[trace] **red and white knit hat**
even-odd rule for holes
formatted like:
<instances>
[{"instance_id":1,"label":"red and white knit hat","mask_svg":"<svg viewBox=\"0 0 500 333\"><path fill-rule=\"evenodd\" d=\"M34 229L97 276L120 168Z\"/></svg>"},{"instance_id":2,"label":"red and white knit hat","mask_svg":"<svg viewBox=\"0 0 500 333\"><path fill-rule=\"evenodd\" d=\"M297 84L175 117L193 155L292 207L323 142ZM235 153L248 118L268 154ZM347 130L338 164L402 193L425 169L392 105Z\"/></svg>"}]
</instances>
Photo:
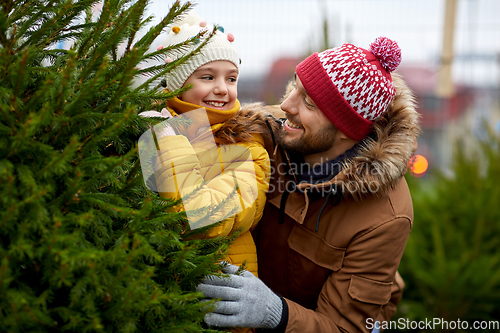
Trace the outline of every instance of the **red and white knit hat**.
<instances>
[{"instance_id":1,"label":"red and white knit hat","mask_svg":"<svg viewBox=\"0 0 500 333\"><path fill-rule=\"evenodd\" d=\"M395 89L390 72L396 69L401 60L401 51L397 43L385 37L378 37L370 46L369 51L351 44L343 44L342 46L311 55L299 64L296 68L296 72L306 91L325 116L343 133L350 138L356 140L362 140L370 133L374 121L384 113L395 95Z\"/></svg>"}]
</instances>

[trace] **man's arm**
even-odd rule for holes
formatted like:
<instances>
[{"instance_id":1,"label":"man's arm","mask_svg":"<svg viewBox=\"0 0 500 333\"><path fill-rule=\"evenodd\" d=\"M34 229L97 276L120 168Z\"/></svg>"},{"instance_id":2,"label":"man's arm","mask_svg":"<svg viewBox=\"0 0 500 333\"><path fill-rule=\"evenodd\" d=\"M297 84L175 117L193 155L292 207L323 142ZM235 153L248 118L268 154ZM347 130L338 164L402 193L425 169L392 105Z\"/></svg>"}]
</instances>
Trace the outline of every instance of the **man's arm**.
<instances>
[{"instance_id":1,"label":"man's arm","mask_svg":"<svg viewBox=\"0 0 500 333\"><path fill-rule=\"evenodd\" d=\"M339 271L331 273L324 285L318 299L318 305L315 311L305 308L297 303L287 299L281 315L288 313L288 320L285 327L281 332L367 332L371 331L367 319L376 319L383 305L388 304L391 294L391 288L410 230L410 221L406 218L397 218L359 236L351 242L346 251L343 266ZM267 293L262 294L251 288L232 288L232 274L229 278L221 279L206 297L221 298L224 303L224 309L231 308L230 313L225 313L223 317L211 317L207 314L207 322L214 326L231 327L242 327L249 322L240 322L238 318L244 318L241 313L256 303L258 309L268 315L265 305L269 298L276 300L275 296L271 296ZM255 328L268 328L276 329L278 325L271 327L252 323ZM246 302L248 292L252 295L253 303ZM231 298L226 297L227 290L231 290ZM238 283L245 285L247 281L243 280ZM204 287L200 287L200 291L204 292ZM232 316L231 321L226 320Z\"/></svg>"}]
</instances>

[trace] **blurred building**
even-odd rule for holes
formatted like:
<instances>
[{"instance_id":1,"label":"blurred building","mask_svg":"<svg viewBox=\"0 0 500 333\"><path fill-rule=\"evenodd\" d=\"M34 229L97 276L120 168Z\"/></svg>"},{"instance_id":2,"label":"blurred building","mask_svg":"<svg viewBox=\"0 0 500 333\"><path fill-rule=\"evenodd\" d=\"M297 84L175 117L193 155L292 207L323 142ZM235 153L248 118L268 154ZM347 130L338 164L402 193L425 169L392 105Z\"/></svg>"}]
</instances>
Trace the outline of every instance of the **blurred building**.
<instances>
[{"instance_id":1,"label":"blurred building","mask_svg":"<svg viewBox=\"0 0 500 333\"><path fill-rule=\"evenodd\" d=\"M238 97L241 102L263 102L268 105L278 104L283 96L288 82L294 78L295 68L304 58L280 58L273 62L268 73L262 77L249 79L241 78L238 83Z\"/></svg>"},{"instance_id":2,"label":"blurred building","mask_svg":"<svg viewBox=\"0 0 500 333\"><path fill-rule=\"evenodd\" d=\"M417 104L417 109L421 116L422 133L418 141L418 148L416 153L425 156L429 162L430 167L438 167L444 169L448 167L451 160L452 152L452 143L454 140L450 135L449 127L452 126L468 112L470 111L476 97L476 91L470 87L463 85L455 84L454 89L454 94L448 98L437 97L436 92L438 77L437 68L427 65L402 65L396 70L403 78L415 95Z\"/></svg>"}]
</instances>

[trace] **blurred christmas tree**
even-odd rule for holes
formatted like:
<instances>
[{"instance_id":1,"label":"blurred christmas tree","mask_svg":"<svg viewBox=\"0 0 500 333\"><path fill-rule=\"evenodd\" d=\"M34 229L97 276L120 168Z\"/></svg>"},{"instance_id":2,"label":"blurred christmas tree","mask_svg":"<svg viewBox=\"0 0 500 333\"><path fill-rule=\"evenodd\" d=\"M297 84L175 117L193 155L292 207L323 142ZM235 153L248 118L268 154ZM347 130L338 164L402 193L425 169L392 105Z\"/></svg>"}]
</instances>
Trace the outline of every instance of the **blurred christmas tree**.
<instances>
[{"instance_id":1,"label":"blurred christmas tree","mask_svg":"<svg viewBox=\"0 0 500 333\"><path fill-rule=\"evenodd\" d=\"M464 139L456 144L451 172L445 173L436 170L427 181L408 177L412 195L415 215L414 225L401 262L400 271L406 283L403 299L398 308L400 317L417 322L436 317L435 330L442 332L464 332L472 330L473 323L477 321L489 326L480 328L488 332L498 332L498 319L500 315L500 254L498 250L500 243L500 212L498 205L500 198L500 137L491 130L487 140L483 141L463 132ZM421 332L434 331L430 329L420 329ZM464 325L457 327L459 319Z\"/></svg>"},{"instance_id":2,"label":"blurred christmas tree","mask_svg":"<svg viewBox=\"0 0 500 333\"><path fill-rule=\"evenodd\" d=\"M202 277L215 271L229 240L185 240L185 214L167 212L173 203L158 197L145 188L137 155L137 141L152 120L141 119L137 113L163 104L177 92L165 94L158 87L162 76L183 60L142 69L140 65L150 60L160 60L171 47L149 53L149 46L168 24L191 7L190 3L174 3L165 18L140 38L137 32L150 23L152 18L144 16L147 1L111 0L101 4L94 0L49 0L43 1L1 0L0 15L0 279L0 332L196 332L204 330L201 324L203 315L195 287ZM138 75L149 79L137 88L131 85ZM70 43L70 50L56 48L62 43ZM195 42L196 37L172 48ZM103 8L95 13L96 6Z\"/></svg>"}]
</instances>

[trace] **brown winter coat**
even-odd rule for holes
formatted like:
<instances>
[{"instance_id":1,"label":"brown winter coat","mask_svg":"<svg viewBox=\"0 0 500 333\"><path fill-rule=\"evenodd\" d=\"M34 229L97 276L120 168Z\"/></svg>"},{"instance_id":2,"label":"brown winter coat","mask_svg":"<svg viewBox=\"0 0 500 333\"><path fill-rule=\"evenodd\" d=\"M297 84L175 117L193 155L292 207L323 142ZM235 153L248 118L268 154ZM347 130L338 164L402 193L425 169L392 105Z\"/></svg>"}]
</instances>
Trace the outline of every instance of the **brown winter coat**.
<instances>
[{"instance_id":1,"label":"brown winter coat","mask_svg":"<svg viewBox=\"0 0 500 333\"><path fill-rule=\"evenodd\" d=\"M408 162L416 148L416 137L419 131L418 118L411 93L400 78L393 76L397 94L386 115L375 123L376 140L368 140L358 156L344 165L343 170L331 181L322 185L299 184L299 191L292 191L286 200L283 224L278 223L284 187L292 176L282 174L288 168L287 155L279 147L269 154L274 157L271 182L264 216L254 232L259 262L259 277L274 291L286 299L289 311L286 332L314 333L323 332L368 332L367 319L388 320L394 314L403 286L397 270L413 221L413 209L409 191L404 177ZM311 193L313 188L329 188L334 183L343 196L322 197ZM316 232L317 220L325 201L327 201Z\"/></svg>"}]
</instances>

